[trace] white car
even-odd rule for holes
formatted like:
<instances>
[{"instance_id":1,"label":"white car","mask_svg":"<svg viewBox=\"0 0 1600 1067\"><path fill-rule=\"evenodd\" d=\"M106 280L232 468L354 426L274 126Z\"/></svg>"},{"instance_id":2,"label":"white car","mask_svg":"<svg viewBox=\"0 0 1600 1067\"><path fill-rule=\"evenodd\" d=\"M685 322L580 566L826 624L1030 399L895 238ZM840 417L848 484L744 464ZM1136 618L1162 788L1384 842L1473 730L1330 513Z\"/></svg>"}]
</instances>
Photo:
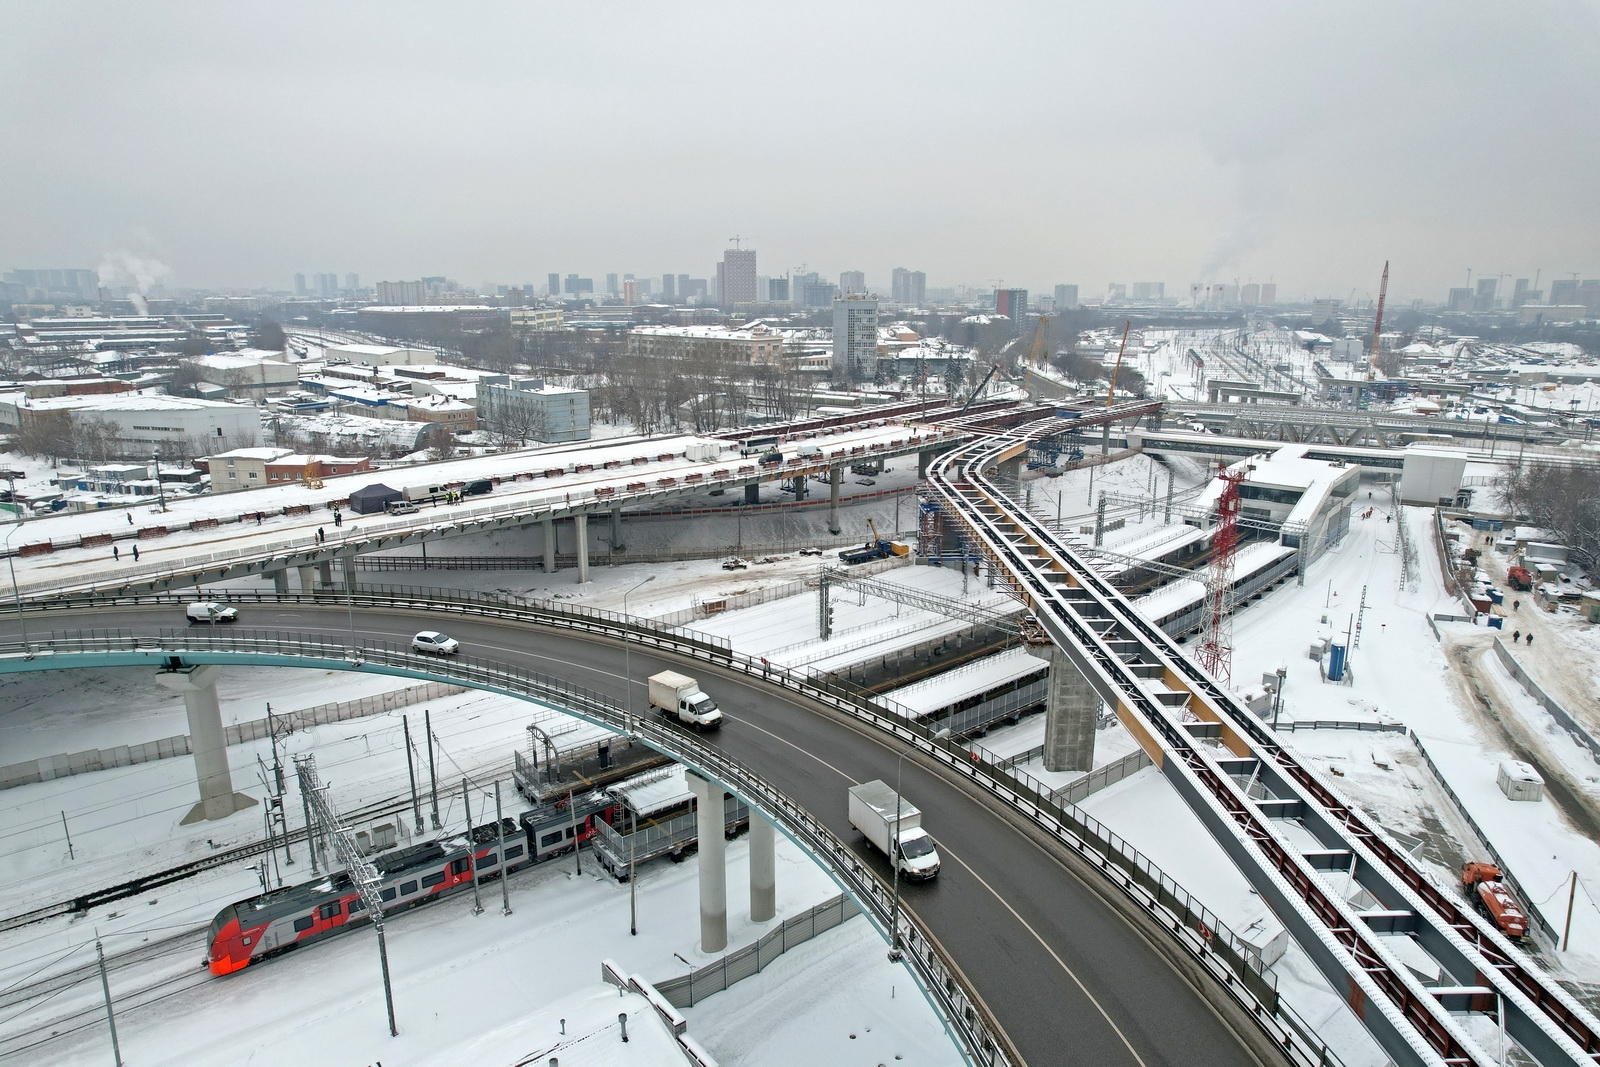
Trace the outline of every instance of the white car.
<instances>
[{"instance_id":1,"label":"white car","mask_svg":"<svg viewBox=\"0 0 1600 1067\"><path fill-rule=\"evenodd\" d=\"M238 608L211 601L192 603L186 606L186 616L190 624L199 624L204 623L213 624L237 622Z\"/></svg>"},{"instance_id":2,"label":"white car","mask_svg":"<svg viewBox=\"0 0 1600 1067\"><path fill-rule=\"evenodd\" d=\"M443 655L454 655L459 651L460 645L457 640L437 631L423 631L416 634L412 640L411 645L413 652Z\"/></svg>"}]
</instances>

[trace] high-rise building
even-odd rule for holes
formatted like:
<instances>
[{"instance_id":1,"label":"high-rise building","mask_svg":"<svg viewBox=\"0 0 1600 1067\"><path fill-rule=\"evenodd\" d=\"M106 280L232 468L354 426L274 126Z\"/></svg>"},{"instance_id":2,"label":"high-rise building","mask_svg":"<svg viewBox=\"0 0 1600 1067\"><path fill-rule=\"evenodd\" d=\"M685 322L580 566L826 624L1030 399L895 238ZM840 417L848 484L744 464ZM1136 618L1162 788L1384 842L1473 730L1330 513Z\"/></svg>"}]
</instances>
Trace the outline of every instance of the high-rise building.
<instances>
[{"instance_id":1,"label":"high-rise building","mask_svg":"<svg viewBox=\"0 0 1600 1067\"><path fill-rule=\"evenodd\" d=\"M826 308L832 305L837 296L837 287L831 283L816 280L807 283L801 290L801 306L807 308Z\"/></svg>"},{"instance_id":2,"label":"high-rise building","mask_svg":"<svg viewBox=\"0 0 1600 1067\"><path fill-rule=\"evenodd\" d=\"M831 306L831 294L826 305L820 305L811 303L808 296L809 287L821 284L820 274L813 272L791 272L790 279L791 300L800 308L806 308L820 306Z\"/></svg>"},{"instance_id":3,"label":"high-rise building","mask_svg":"<svg viewBox=\"0 0 1600 1067\"><path fill-rule=\"evenodd\" d=\"M401 306L416 306L427 303L427 291L423 281L411 281L393 282L381 281L376 284L376 300L380 305Z\"/></svg>"},{"instance_id":4,"label":"high-rise building","mask_svg":"<svg viewBox=\"0 0 1600 1067\"><path fill-rule=\"evenodd\" d=\"M561 281L558 273L550 273L547 277L547 287L548 295L552 297L559 297L561 293Z\"/></svg>"},{"instance_id":5,"label":"high-rise building","mask_svg":"<svg viewBox=\"0 0 1600 1067\"><path fill-rule=\"evenodd\" d=\"M1462 313L1471 310L1473 295L1473 289L1462 287L1460 288L1451 288L1448 293L1447 300L1447 310L1451 312Z\"/></svg>"},{"instance_id":6,"label":"high-rise building","mask_svg":"<svg viewBox=\"0 0 1600 1067\"><path fill-rule=\"evenodd\" d=\"M1580 302L1578 297L1579 281L1575 279L1553 279L1550 286L1550 304L1555 305L1574 305Z\"/></svg>"},{"instance_id":7,"label":"high-rise building","mask_svg":"<svg viewBox=\"0 0 1600 1067\"><path fill-rule=\"evenodd\" d=\"M708 284L706 279L695 279L685 275L679 275L679 299L687 302L698 301L706 304L708 296Z\"/></svg>"},{"instance_id":8,"label":"high-rise building","mask_svg":"<svg viewBox=\"0 0 1600 1067\"><path fill-rule=\"evenodd\" d=\"M636 280L630 278L622 282L622 300L625 305L632 306L639 303L638 292L638 284Z\"/></svg>"},{"instance_id":9,"label":"high-rise building","mask_svg":"<svg viewBox=\"0 0 1600 1067\"><path fill-rule=\"evenodd\" d=\"M322 298L331 298L338 296L338 283L337 274L332 272L316 274L318 296Z\"/></svg>"},{"instance_id":10,"label":"high-rise building","mask_svg":"<svg viewBox=\"0 0 1600 1067\"><path fill-rule=\"evenodd\" d=\"M787 302L790 298L790 279L786 277L768 279L768 288L767 299L772 302Z\"/></svg>"},{"instance_id":11,"label":"high-rise building","mask_svg":"<svg viewBox=\"0 0 1600 1067\"><path fill-rule=\"evenodd\" d=\"M924 272L898 268L893 269L891 277L891 297L894 303L910 306L919 306L925 302L926 294L926 276Z\"/></svg>"},{"instance_id":12,"label":"high-rise building","mask_svg":"<svg viewBox=\"0 0 1600 1067\"><path fill-rule=\"evenodd\" d=\"M833 300L833 352L831 368L836 380L854 383L870 382L875 379L877 367L877 301L861 294L837 294Z\"/></svg>"},{"instance_id":13,"label":"high-rise building","mask_svg":"<svg viewBox=\"0 0 1600 1067\"><path fill-rule=\"evenodd\" d=\"M618 295L619 289L619 275L614 272L606 274L606 291L607 295L614 296Z\"/></svg>"},{"instance_id":14,"label":"high-rise building","mask_svg":"<svg viewBox=\"0 0 1600 1067\"><path fill-rule=\"evenodd\" d=\"M1261 302L1260 295L1261 287L1258 283L1247 283L1240 288L1240 303L1244 306L1258 306Z\"/></svg>"},{"instance_id":15,"label":"high-rise building","mask_svg":"<svg viewBox=\"0 0 1600 1067\"><path fill-rule=\"evenodd\" d=\"M1066 284L1057 284L1054 289L1055 307L1058 312L1064 310L1073 309L1079 307L1078 286Z\"/></svg>"},{"instance_id":16,"label":"high-rise building","mask_svg":"<svg viewBox=\"0 0 1600 1067\"><path fill-rule=\"evenodd\" d=\"M302 297L308 295L308 291L306 281L306 277L304 273L296 273L294 277L295 285L295 296Z\"/></svg>"},{"instance_id":17,"label":"high-rise building","mask_svg":"<svg viewBox=\"0 0 1600 1067\"><path fill-rule=\"evenodd\" d=\"M1495 310L1496 302L1497 278L1479 278L1477 285L1477 290L1473 302L1473 310L1480 312L1489 312Z\"/></svg>"},{"instance_id":18,"label":"high-rise building","mask_svg":"<svg viewBox=\"0 0 1600 1067\"><path fill-rule=\"evenodd\" d=\"M567 274L563 284L564 293L575 296L594 292L594 286L592 278L583 278L573 274Z\"/></svg>"},{"instance_id":19,"label":"high-rise building","mask_svg":"<svg viewBox=\"0 0 1600 1067\"><path fill-rule=\"evenodd\" d=\"M1276 299L1276 284L1272 282L1261 283L1260 292L1260 305L1267 306L1275 305Z\"/></svg>"},{"instance_id":20,"label":"high-rise building","mask_svg":"<svg viewBox=\"0 0 1600 1067\"><path fill-rule=\"evenodd\" d=\"M93 302L99 298L99 278L96 271L79 269L25 269L7 272L1 279L8 285L21 287L25 291L33 291L22 298L31 300L35 294L42 299L65 296Z\"/></svg>"},{"instance_id":21,"label":"high-rise building","mask_svg":"<svg viewBox=\"0 0 1600 1067\"><path fill-rule=\"evenodd\" d=\"M677 279L675 275L668 273L663 275L660 292L661 299L669 303L677 300Z\"/></svg>"},{"instance_id":22,"label":"high-rise building","mask_svg":"<svg viewBox=\"0 0 1600 1067\"><path fill-rule=\"evenodd\" d=\"M839 291L843 294L861 294L866 292L865 276L863 271L846 271L841 273L839 283Z\"/></svg>"},{"instance_id":23,"label":"high-rise building","mask_svg":"<svg viewBox=\"0 0 1600 1067\"><path fill-rule=\"evenodd\" d=\"M1528 297L1530 286L1529 279L1521 278L1515 280L1513 295L1510 306L1514 309L1529 302Z\"/></svg>"},{"instance_id":24,"label":"high-rise building","mask_svg":"<svg viewBox=\"0 0 1600 1067\"><path fill-rule=\"evenodd\" d=\"M1152 302L1164 299L1164 282L1135 282L1132 287L1132 298L1136 301Z\"/></svg>"},{"instance_id":25,"label":"high-rise building","mask_svg":"<svg viewBox=\"0 0 1600 1067\"><path fill-rule=\"evenodd\" d=\"M354 292L360 289L358 274L351 272L347 272L345 276L345 281L344 285L345 289Z\"/></svg>"},{"instance_id":26,"label":"high-rise building","mask_svg":"<svg viewBox=\"0 0 1600 1067\"><path fill-rule=\"evenodd\" d=\"M691 297L690 286L691 279L688 274L681 273L677 275L677 295L680 300L686 301Z\"/></svg>"},{"instance_id":27,"label":"high-rise building","mask_svg":"<svg viewBox=\"0 0 1600 1067\"><path fill-rule=\"evenodd\" d=\"M756 282L757 274L757 254L755 249L725 249L721 265L722 284L718 300L721 306L729 307L755 303L758 298Z\"/></svg>"},{"instance_id":28,"label":"high-rise building","mask_svg":"<svg viewBox=\"0 0 1600 1067\"><path fill-rule=\"evenodd\" d=\"M1584 305L1591 315L1600 315L1600 279L1584 279L1577 289L1577 302Z\"/></svg>"},{"instance_id":29,"label":"high-rise building","mask_svg":"<svg viewBox=\"0 0 1600 1067\"><path fill-rule=\"evenodd\" d=\"M1028 292L1024 289L997 289L994 293L996 313L1010 318L1015 322L1020 322L1025 316L1027 308Z\"/></svg>"}]
</instances>

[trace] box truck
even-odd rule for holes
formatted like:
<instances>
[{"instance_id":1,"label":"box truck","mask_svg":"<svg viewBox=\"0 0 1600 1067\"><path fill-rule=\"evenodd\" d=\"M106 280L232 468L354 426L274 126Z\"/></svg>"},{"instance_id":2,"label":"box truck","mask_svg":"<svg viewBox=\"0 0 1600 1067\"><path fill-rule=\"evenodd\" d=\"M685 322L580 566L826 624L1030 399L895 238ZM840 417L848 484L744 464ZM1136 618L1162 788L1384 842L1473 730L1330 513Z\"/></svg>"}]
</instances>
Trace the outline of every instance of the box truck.
<instances>
[{"instance_id":1,"label":"box truck","mask_svg":"<svg viewBox=\"0 0 1600 1067\"><path fill-rule=\"evenodd\" d=\"M849 818L852 826L859 831L900 870L901 875L912 880L926 880L934 878L940 870L940 859L932 839L922 827L920 810L881 781L876 780L849 788Z\"/></svg>"},{"instance_id":2,"label":"box truck","mask_svg":"<svg viewBox=\"0 0 1600 1067\"><path fill-rule=\"evenodd\" d=\"M664 715L700 730L717 729L722 723L722 713L713 700L701 690L696 680L691 677L668 671L648 677L648 698L650 704Z\"/></svg>"}]
</instances>

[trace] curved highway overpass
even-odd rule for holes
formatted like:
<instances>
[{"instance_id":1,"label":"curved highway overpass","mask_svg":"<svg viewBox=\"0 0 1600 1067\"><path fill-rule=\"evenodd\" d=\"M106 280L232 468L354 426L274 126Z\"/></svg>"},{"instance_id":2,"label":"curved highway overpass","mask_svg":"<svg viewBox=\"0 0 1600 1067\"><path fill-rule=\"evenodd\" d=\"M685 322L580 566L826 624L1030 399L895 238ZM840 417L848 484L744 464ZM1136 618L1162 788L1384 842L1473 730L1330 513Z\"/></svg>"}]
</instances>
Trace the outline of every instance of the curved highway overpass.
<instances>
[{"instance_id":1,"label":"curved highway overpass","mask_svg":"<svg viewBox=\"0 0 1600 1067\"><path fill-rule=\"evenodd\" d=\"M1022 1060L1028 1063L1223 1065L1279 1061L1269 1040L1211 973L1191 961L1171 935L1120 901L1118 888L1087 871L1077 855L931 758L904 759L904 789L922 808L947 862L937 882L904 890L903 902L949 956ZM706 745L749 768L852 848L882 879L888 870L848 826L846 787L873 778L891 779L905 748L883 733L776 685L701 661L693 666L716 695L730 721L715 738L683 742ZM537 673L624 703L623 647L612 639L498 618L468 616L447 621L469 656L509 672ZM321 648L345 647L352 623L362 647L404 649L415 630L440 626L439 614L421 610L354 608L336 599L287 598L301 602L245 605L241 630L215 634L217 649L253 636L326 643ZM114 629L109 645L131 648L135 640L158 658L161 644L207 643L211 634L172 633L182 622L180 607L168 604L75 610L52 619L30 611L29 631L36 647L48 623ZM642 679L664 667L684 668L685 660L633 645L634 708L646 706ZM395 651L414 669L475 684L461 664L418 659ZM50 669L48 652L26 660L14 653L0 657L0 670ZM17 649L18 620L9 616L0 625L0 642ZM384 670L378 663L346 663L349 669Z\"/></svg>"}]
</instances>

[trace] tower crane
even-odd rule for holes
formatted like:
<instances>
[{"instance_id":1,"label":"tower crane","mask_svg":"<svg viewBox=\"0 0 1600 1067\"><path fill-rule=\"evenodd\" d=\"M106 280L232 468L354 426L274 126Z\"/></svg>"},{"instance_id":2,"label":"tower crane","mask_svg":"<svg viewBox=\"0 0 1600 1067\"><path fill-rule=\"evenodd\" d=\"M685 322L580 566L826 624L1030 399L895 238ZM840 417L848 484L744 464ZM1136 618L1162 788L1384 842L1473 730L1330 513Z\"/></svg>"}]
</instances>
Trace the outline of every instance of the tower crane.
<instances>
[{"instance_id":1,"label":"tower crane","mask_svg":"<svg viewBox=\"0 0 1600 1067\"><path fill-rule=\"evenodd\" d=\"M1042 366L1042 355L1050 316L1040 315L1037 322L1035 334L1032 343L1028 359L1028 364L1034 367Z\"/></svg>"}]
</instances>

